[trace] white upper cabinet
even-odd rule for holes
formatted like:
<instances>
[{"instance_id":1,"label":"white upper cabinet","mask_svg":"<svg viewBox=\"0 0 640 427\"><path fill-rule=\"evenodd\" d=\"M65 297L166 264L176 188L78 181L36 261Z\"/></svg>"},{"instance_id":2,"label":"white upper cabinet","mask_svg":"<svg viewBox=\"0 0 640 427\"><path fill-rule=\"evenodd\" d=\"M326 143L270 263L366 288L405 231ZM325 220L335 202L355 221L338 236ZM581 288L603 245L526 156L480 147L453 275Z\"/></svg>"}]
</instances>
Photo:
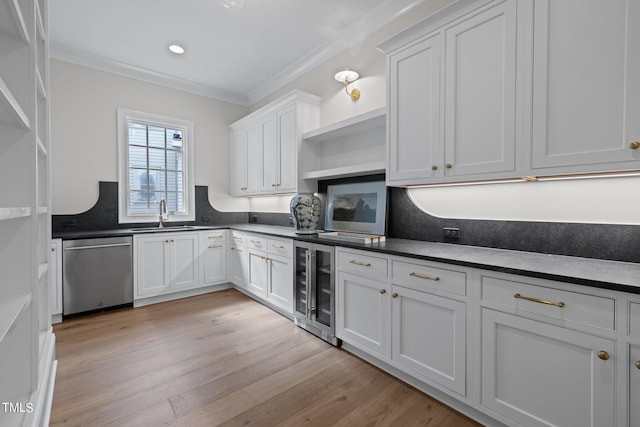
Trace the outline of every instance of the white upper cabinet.
<instances>
[{"instance_id":1,"label":"white upper cabinet","mask_svg":"<svg viewBox=\"0 0 640 427\"><path fill-rule=\"evenodd\" d=\"M303 159L301 152L303 132L317 128L319 121L319 98L301 91L295 91L283 97L230 125L231 141L231 183L230 194L235 196L252 195L281 194L315 190L298 175L298 165Z\"/></svg>"},{"instance_id":2,"label":"white upper cabinet","mask_svg":"<svg viewBox=\"0 0 640 427\"><path fill-rule=\"evenodd\" d=\"M456 2L382 43L378 48L388 55L387 184L397 186L565 174L590 173L640 169L640 28L634 24L640 17L640 0L470 0Z\"/></svg>"},{"instance_id":3,"label":"white upper cabinet","mask_svg":"<svg viewBox=\"0 0 640 427\"><path fill-rule=\"evenodd\" d=\"M456 4L379 46L388 56L388 100L389 116L387 166L387 180L390 185L405 185L511 176L515 174L517 141L516 120L517 83L516 55L518 23L516 0L496 1L478 8L483 2L466 2L463 6Z\"/></svg>"},{"instance_id":4,"label":"white upper cabinet","mask_svg":"<svg viewBox=\"0 0 640 427\"><path fill-rule=\"evenodd\" d=\"M476 14L472 14L444 31L445 77L444 140L445 144L444 175L459 178L480 178L487 174L495 175L505 173L513 175L515 171L516 125L516 0L498 2L495 6Z\"/></svg>"},{"instance_id":5,"label":"white upper cabinet","mask_svg":"<svg viewBox=\"0 0 640 427\"><path fill-rule=\"evenodd\" d=\"M632 142L640 140L640 27L636 24L640 18L640 0L564 0L560 1L536 0L534 14L534 39L531 174L582 172L634 169L640 168L640 149Z\"/></svg>"}]
</instances>

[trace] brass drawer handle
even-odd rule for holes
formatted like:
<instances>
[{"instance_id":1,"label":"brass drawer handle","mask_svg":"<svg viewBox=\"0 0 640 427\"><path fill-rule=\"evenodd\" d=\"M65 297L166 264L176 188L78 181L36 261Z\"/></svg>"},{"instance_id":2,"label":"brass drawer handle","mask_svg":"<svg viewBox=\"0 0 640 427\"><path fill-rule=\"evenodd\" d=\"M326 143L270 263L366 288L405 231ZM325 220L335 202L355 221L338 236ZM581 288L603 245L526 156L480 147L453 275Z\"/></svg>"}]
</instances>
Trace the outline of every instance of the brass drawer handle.
<instances>
[{"instance_id":1,"label":"brass drawer handle","mask_svg":"<svg viewBox=\"0 0 640 427\"><path fill-rule=\"evenodd\" d=\"M440 280L440 278L436 276L434 277L420 274L413 272L409 274L411 275L409 276L427 280L438 281Z\"/></svg>"},{"instance_id":2,"label":"brass drawer handle","mask_svg":"<svg viewBox=\"0 0 640 427\"><path fill-rule=\"evenodd\" d=\"M636 149L640 148L640 142L636 141L632 141L629 145L629 148L633 150L638 150Z\"/></svg>"},{"instance_id":3,"label":"brass drawer handle","mask_svg":"<svg viewBox=\"0 0 640 427\"><path fill-rule=\"evenodd\" d=\"M256 240L250 240L250 242L256 244L261 245L261 242Z\"/></svg>"},{"instance_id":4,"label":"brass drawer handle","mask_svg":"<svg viewBox=\"0 0 640 427\"><path fill-rule=\"evenodd\" d=\"M233 238L236 240L242 240L242 238L240 237L234 236Z\"/></svg>"},{"instance_id":5,"label":"brass drawer handle","mask_svg":"<svg viewBox=\"0 0 640 427\"><path fill-rule=\"evenodd\" d=\"M247 190L247 187L241 187L240 190L242 191Z\"/></svg>"},{"instance_id":6,"label":"brass drawer handle","mask_svg":"<svg viewBox=\"0 0 640 427\"><path fill-rule=\"evenodd\" d=\"M600 351L598 352L598 356L601 360L605 361L609 359L609 354L605 351Z\"/></svg>"},{"instance_id":7,"label":"brass drawer handle","mask_svg":"<svg viewBox=\"0 0 640 427\"><path fill-rule=\"evenodd\" d=\"M208 239L219 239L224 237L221 235L217 235L215 236L209 236Z\"/></svg>"},{"instance_id":8,"label":"brass drawer handle","mask_svg":"<svg viewBox=\"0 0 640 427\"><path fill-rule=\"evenodd\" d=\"M213 249L217 248L221 248L224 246L222 245L212 245L208 246L208 248Z\"/></svg>"},{"instance_id":9,"label":"brass drawer handle","mask_svg":"<svg viewBox=\"0 0 640 427\"><path fill-rule=\"evenodd\" d=\"M272 246L277 249L284 249L284 245L273 244Z\"/></svg>"},{"instance_id":10,"label":"brass drawer handle","mask_svg":"<svg viewBox=\"0 0 640 427\"><path fill-rule=\"evenodd\" d=\"M266 261L270 260L270 258L265 256L261 256L261 260L262 259Z\"/></svg>"},{"instance_id":11,"label":"brass drawer handle","mask_svg":"<svg viewBox=\"0 0 640 427\"><path fill-rule=\"evenodd\" d=\"M350 263L351 264L367 267L371 267L371 264L369 263L363 263L355 260L351 260Z\"/></svg>"},{"instance_id":12,"label":"brass drawer handle","mask_svg":"<svg viewBox=\"0 0 640 427\"><path fill-rule=\"evenodd\" d=\"M386 292L386 290L385 289L381 289L379 290L380 294L385 294Z\"/></svg>"},{"instance_id":13,"label":"brass drawer handle","mask_svg":"<svg viewBox=\"0 0 640 427\"><path fill-rule=\"evenodd\" d=\"M528 297L523 296L519 293L514 294L514 298L518 299L522 299L525 300L542 304L556 306L561 308L565 306L565 303L561 301L559 302L554 302Z\"/></svg>"},{"instance_id":14,"label":"brass drawer handle","mask_svg":"<svg viewBox=\"0 0 640 427\"><path fill-rule=\"evenodd\" d=\"M397 298L399 296L397 292L393 292L395 293L392 293L392 298Z\"/></svg>"}]
</instances>

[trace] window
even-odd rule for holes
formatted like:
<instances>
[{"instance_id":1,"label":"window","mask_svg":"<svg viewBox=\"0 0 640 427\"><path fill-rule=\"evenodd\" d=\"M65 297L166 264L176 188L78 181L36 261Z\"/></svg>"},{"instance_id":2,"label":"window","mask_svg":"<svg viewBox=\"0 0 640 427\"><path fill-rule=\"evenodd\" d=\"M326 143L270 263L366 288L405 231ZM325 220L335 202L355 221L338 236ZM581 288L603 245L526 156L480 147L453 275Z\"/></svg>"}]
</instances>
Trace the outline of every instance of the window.
<instances>
[{"instance_id":1,"label":"window","mask_svg":"<svg viewBox=\"0 0 640 427\"><path fill-rule=\"evenodd\" d=\"M193 164L193 123L187 121L128 110L118 109L119 158L119 195L120 199L119 222L158 222L160 200L165 200L170 221L186 221L195 219L194 205Z\"/></svg>"}]
</instances>

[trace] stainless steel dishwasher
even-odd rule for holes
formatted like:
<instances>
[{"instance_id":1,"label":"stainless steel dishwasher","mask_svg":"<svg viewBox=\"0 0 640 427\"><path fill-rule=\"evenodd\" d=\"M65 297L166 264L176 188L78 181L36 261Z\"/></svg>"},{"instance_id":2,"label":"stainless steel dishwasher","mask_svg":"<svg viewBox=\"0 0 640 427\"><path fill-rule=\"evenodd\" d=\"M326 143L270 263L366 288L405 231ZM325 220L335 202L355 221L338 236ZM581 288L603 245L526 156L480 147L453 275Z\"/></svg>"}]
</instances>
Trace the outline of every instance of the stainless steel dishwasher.
<instances>
[{"instance_id":1,"label":"stainless steel dishwasher","mask_svg":"<svg viewBox=\"0 0 640 427\"><path fill-rule=\"evenodd\" d=\"M73 314L132 303L133 299L132 237L128 236L103 238L70 240L63 241L63 315Z\"/></svg>"}]
</instances>

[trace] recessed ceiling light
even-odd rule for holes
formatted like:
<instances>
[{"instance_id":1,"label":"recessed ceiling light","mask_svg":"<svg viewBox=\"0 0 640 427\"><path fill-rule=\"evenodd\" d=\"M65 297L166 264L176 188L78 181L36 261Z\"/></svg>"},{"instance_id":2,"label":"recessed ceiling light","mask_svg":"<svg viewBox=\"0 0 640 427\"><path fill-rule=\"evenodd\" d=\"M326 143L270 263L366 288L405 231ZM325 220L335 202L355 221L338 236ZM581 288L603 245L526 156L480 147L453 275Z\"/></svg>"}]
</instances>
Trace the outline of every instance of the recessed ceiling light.
<instances>
[{"instance_id":1,"label":"recessed ceiling light","mask_svg":"<svg viewBox=\"0 0 640 427\"><path fill-rule=\"evenodd\" d=\"M230 10L237 10L243 7L245 2L245 0L220 0L220 4L224 7Z\"/></svg>"},{"instance_id":2,"label":"recessed ceiling light","mask_svg":"<svg viewBox=\"0 0 640 427\"><path fill-rule=\"evenodd\" d=\"M169 46L169 50L174 53L180 55L178 54L183 54L185 51L185 49L181 46L173 44Z\"/></svg>"}]
</instances>

